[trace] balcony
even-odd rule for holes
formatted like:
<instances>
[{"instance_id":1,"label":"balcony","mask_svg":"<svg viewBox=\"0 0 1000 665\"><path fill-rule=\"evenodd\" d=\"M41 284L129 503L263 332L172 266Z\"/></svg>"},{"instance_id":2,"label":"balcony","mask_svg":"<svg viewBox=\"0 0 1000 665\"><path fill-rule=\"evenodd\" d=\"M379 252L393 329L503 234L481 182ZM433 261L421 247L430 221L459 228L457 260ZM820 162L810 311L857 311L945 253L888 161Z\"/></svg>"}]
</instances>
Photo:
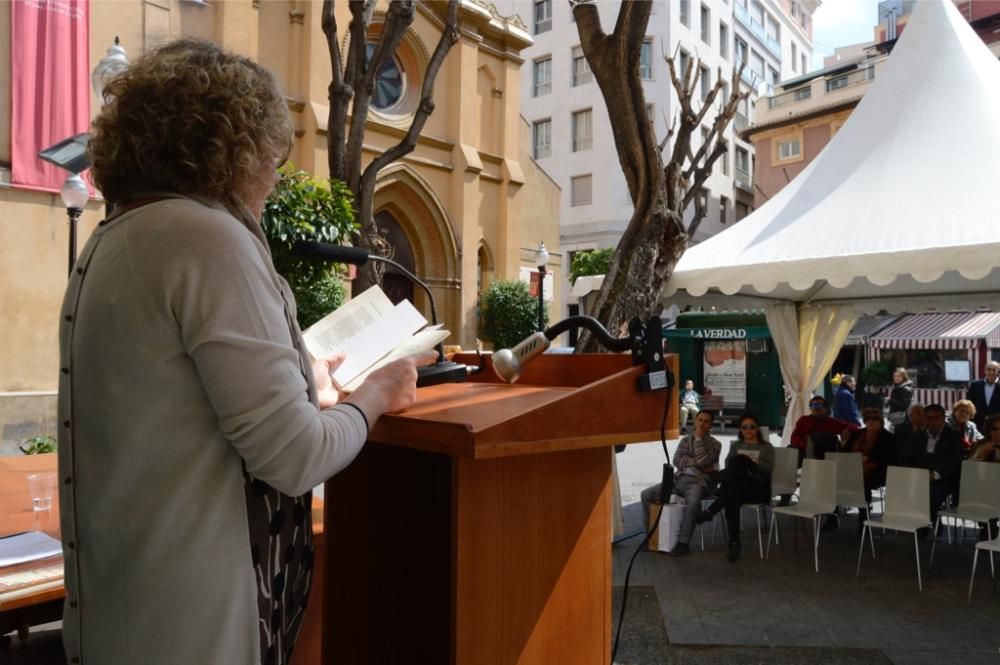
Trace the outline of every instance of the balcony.
<instances>
[{"instance_id":1,"label":"balcony","mask_svg":"<svg viewBox=\"0 0 1000 665\"><path fill-rule=\"evenodd\" d=\"M749 193L753 194L753 182L752 175L746 170L740 167L735 167L735 176L734 181L737 187Z\"/></svg>"},{"instance_id":2,"label":"balcony","mask_svg":"<svg viewBox=\"0 0 1000 665\"><path fill-rule=\"evenodd\" d=\"M810 99L812 95L811 85L791 90L781 94L768 98L768 108L772 109L796 102L804 100Z\"/></svg>"},{"instance_id":3,"label":"balcony","mask_svg":"<svg viewBox=\"0 0 1000 665\"><path fill-rule=\"evenodd\" d=\"M749 15L748 9L737 2L734 5L734 15L737 21L749 30L752 35L775 57L780 61L782 57L781 46L779 41L767 35L765 27Z\"/></svg>"},{"instance_id":4,"label":"balcony","mask_svg":"<svg viewBox=\"0 0 1000 665\"><path fill-rule=\"evenodd\" d=\"M825 82L825 89L828 94L851 86L869 82L873 80L875 76L875 70L873 64L865 68L857 70L847 74L827 79Z\"/></svg>"}]
</instances>

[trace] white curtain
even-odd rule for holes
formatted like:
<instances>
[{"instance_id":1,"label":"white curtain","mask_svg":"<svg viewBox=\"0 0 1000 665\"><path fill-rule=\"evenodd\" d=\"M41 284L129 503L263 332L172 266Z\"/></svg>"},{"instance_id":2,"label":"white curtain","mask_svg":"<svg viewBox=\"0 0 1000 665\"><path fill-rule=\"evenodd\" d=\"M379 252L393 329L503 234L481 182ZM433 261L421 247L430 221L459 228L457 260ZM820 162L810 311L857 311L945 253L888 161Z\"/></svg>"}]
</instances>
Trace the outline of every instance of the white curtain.
<instances>
[{"instance_id":1,"label":"white curtain","mask_svg":"<svg viewBox=\"0 0 1000 665\"><path fill-rule=\"evenodd\" d=\"M788 445L793 428L798 419L807 412L807 405L813 391L829 371L858 316L856 308L851 305L802 306L790 303L768 305L766 309L766 320L779 356L782 375L791 397L786 416L781 445Z\"/></svg>"}]
</instances>

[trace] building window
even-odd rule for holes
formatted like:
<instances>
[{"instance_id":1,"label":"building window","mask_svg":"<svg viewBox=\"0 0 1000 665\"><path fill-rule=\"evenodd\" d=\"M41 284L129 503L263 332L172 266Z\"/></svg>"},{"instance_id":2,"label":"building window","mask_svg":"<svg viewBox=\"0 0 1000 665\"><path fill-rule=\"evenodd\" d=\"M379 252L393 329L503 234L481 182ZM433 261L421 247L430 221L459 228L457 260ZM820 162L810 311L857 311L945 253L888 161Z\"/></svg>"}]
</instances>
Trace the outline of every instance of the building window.
<instances>
[{"instance_id":1,"label":"building window","mask_svg":"<svg viewBox=\"0 0 1000 665\"><path fill-rule=\"evenodd\" d=\"M551 30L552 26L552 0L536 0L534 4L534 34L540 34Z\"/></svg>"},{"instance_id":2,"label":"building window","mask_svg":"<svg viewBox=\"0 0 1000 665\"><path fill-rule=\"evenodd\" d=\"M730 156L729 155L729 140L722 140L723 152L719 159L722 174L728 176L730 172L729 163Z\"/></svg>"},{"instance_id":3,"label":"building window","mask_svg":"<svg viewBox=\"0 0 1000 665\"><path fill-rule=\"evenodd\" d=\"M640 75L643 80L653 80L652 65L652 47L653 43L651 39L645 39L641 45L640 60Z\"/></svg>"},{"instance_id":4,"label":"building window","mask_svg":"<svg viewBox=\"0 0 1000 665\"><path fill-rule=\"evenodd\" d=\"M646 111L647 119L655 125L655 105L652 103L647 103L645 107Z\"/></svg>"},{"instance_id":5,"label":"building window","mask_svg":"<svg viewBox=\"0 0 1000 665\"><path fill-rule=\"evenodd\" d=\"M590 205L592 202L592 175L588 174L586 175L576 176L571 178L571 206L577 206Z\"/></svg>"},{"instance_id":6,"label":"building window","mask_svg":"<svg viewBox=\"0 0 1000 665\"><path fill-rule=\"evenodd\" d=\"M744 203L737 202L735 206L735 221L737 222L748 216L752 212L752 208L748 205Z\"/></svg>"},{"instance_id":7,"label":"building window","mask_svg":"<svg viewBox=\"0 0 1000 665\"><path fill-rule=\"evenodd\" d=\"M679 0L679 12L680 22L684 25L690 27L690 4L689 0Z\"/></svg>"},{"instance_id":8,"label":"building window","mask_svg":"<svg viewBox=\"0 0 1000 665\"><path fill-rule=\"evenodd\" d=\"M742 39L736 36L734 50L735 62L737 65L748 62L748 44Z\"/></svg>"},{"instance_id":9,"label":"building window","mask_svg":"<svg viewBox=\"0 0 1000 665\"><path fill-rule=\"evenodd\" d=\"M690 61L690 57L688 53L684 50L680 48L679 55L679 61L678 59L679 67L678 76L682 78L687 71L688 66Z\"/></svg>"},{"instance_id":10,"label":"building window","mask_svg":"<svg viewBox=\"0 0 1000 665\"><path fill-rule=\"evenodd\" d=\"M728 104L730 96L730 88L729 83L724 81L722 85L720 93L723 104Z\"/></svg>"},{"instance_id":11,"label":"building window","mask_svg":"<svg viewBox=\"0 0 1000 665\"><path fill-rule=\"evenodd\" d=\"M534 86L534 96L538 97L544 95L551 93L551 66L552 64L551 55L534 62L533 82Z\"/></svg>"},{"instance_id":12,"label":"building window","mask_svg":"<svg viewBox=\"0 0 1000 665\"><path fill-rule=\"evenodd\" d=\"M792 139L780 140L777 142L778 146L778 157L779 161L783 161L795 158L801 156L801 144L799 138L790 138Z\"/></svg>"},{"instance_id":13,"label":"building window","mask_svg":"<svg viewBox=\"0 0 1000 665\"><path fill-rule=\"evenodd\" d=\"M719 213L720 223L724 225L727 223L729 215L729 199L725 196L720 196L720 200Z\"/></svg>"},{"instance_id":14,"label":"building window","mask_svg":"<svg viewBox=\"0 0 1000 665\"><path fill-rule=\"evenodd\" d=\"M551 119L539 120L533 124L533 155L535 159L539 159L551 156Z\"/></svg>"},{"instance_id":15,"label":"building window","mask_svg":"<svg viewBox=\"0 0 1000 665\"><path fill-rule=\"evenodd\" d=\"M737 172L742 174L749 175L749 155L747 150L741 147L736 147L735 166Z\"/></svg>"},{"instance_id":16,"label":"building window","mask_svg":"<svg viewBox=\"0 0 1000 665\"><path fill-rule=\"evenodd\" d=\"M376 110L383 111L392 108L400 101L403 96L405 81L402 71L396 59L392 57L385 62L376 74L374 88L371 99L371 104ZM376 44L368 43L366 47L366 62L371 60L376 48Z\"/></svg>"},{"instance_id":17,"label":"building window","mask_svg":"<svg viewBox=\"0 0 1000 665\"><path fill-rule=\"evenodd\" d=\"M720 21L719 28L719 48L720 56L727 60L729 56L728 52L729 34L728 26L724 23Z\"/></svg>"},{"instance_id":18,"label":"building window","mask_svg":"<svg viewBox=\"0 0 1000 665\"><path fill-rule=\"evenodd\" d=\"M711 26L710 9L702 3L700 11L700 33L701 39L704 43L709 44L711 43Z\"/></svg>"},{"instance_id":19,"label":"building window","mask_svg":"<svg viewBox=\"0 0 1000 665\"><path fill-rule=\"evenodd\" d=\"M780 44L780 27L777 20L772 17L773 16L767 15L767 21L766 34L769 40L772 40Z\"/></svg>"},{"instance_id":20,"label":"building window","mask_svg":"<svg viewBox=\"0 0 1000 665\"><path fill-rule=\"evenodd\" d=\"M797 62L798 58L797 51L797 46L793 41L791 44L791 65L793 72L797 72Z\"/></svg>"},{"instance_id":21,"label":"building window","mask_svg":"<svg viewBox=\"0 0 1000 665\"><path fill-rule=\"evenodd\" d=\"M572 60L573 64L572 85L575 87L591 82L592 78L592 74L587 61L581 47L577 46L572 48Z\"/></svg>"},{"instance_id":22,"label":"building window","mask_svg":"<svg viewBox=\"0 0 1000 665\"><path fill-rule=\"evenodd\" d=\"M709 130L706 126L701 126L700 128L701 140L703 145L708 143L709 135Z\"/></svg>"},{"instance_id":23,"label":"building window","mask_svg":"<svg viewBox=\"0 0 1000 665\"><path fill-rule=\"evenodd\" d=\"M749 66L750 70L755 76L755 83L764 81L764 60L762 56L755 51L751 51Z\"/></svg>"},{"instance_id":24,"label":"building window","mask_svg":"<svg viewBox=\"0 0 1000 665\"><path fill-rule=\"evenodd\" d=\"M707 215L709 198L709 190L705 188L700 189L696 198L696 211L703 215Z\"/></svg>"},{"instance_id":25,"label":"building window","mask_svg":"<svg viewBox=\"0 0 1000 665\"><path fill-rule=\"evenodd\" d=\"M765 12L763 6L760 2L753 0L750 5L750 11L751 25L755 25L764 28L765 18Z\"/></svg>"},{"instance_id":26,"label":"building window","mask_svg":"<svg viewBox=\"0 0 1000 665\"><path fill-rule=\"evenodd\" d=\"M775 69L771 67L768 67L769 79L770 83L775 86L779 85L780 79L780 73Z\"/></svg>"},{"instance_id":27,"label":"building window","mask_svg":"<svg viewBox=\"0 0 1000 665\"><path fill-rule=\"evenodd\" d=\"M701 100L704 102L707 98L711 89L711 70L706 66L701 66L700 69L701 74L700 78Z\"/></svg>"},{"instance_id":28,"label":"building window","mask_svg":"<svg viewBox=\"0 0 1000 665\"><path fill-rule=\"evenodd\" d=\"M592 109L587 109L572 113L572 151L575 152L592 149Z\"/></svg>"},{"instance_id":29,"label":"building window","mask_svg":"<svg viewBox=\"0 0 1000 665\"><path fill-rule=\"evenodd\" d=\"M808 62L806 53L801 53L801 72L805 75L808 71Z\"/></svg>"}]
</instances>

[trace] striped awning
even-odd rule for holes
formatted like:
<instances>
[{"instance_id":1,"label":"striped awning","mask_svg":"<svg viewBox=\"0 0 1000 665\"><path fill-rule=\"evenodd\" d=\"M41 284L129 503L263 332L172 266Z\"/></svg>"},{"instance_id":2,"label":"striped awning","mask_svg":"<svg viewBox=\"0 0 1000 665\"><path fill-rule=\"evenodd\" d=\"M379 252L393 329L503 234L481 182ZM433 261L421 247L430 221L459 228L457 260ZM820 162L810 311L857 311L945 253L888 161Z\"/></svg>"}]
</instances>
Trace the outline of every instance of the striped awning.
<instances>
[{"instance_id":1,"label":"striped awning","mask_svg":"<svg viewBox=\"0 0 1000 665\"><path fill-rule=\"evenodd\" d=\"M973 349L983 340L987 341L986 346L992 348L1000 347L1000 313L984 312L961 312L959 313L934 313L906 315L871 338L871 346L882 349Z\"/></svg>"},{"instance_id":2,"label":"striped awning","mask_svg":"<svg viewBox=\"0 0 1000 665\"><path fill-rule=\"evenodd\" d=\"M888 327L900 317L895 315L862 315L857 320L844 343L844 346L863 346L867 344L870 339L880 331Z\"/></svg>"}]
</instances>

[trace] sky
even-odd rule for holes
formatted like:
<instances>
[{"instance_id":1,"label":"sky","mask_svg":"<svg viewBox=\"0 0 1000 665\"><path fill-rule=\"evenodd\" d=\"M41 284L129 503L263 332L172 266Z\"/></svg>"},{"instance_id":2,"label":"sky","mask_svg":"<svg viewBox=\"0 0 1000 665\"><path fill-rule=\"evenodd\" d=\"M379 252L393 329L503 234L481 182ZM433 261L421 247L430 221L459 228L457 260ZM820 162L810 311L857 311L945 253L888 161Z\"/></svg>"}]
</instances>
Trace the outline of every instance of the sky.
<instances>
[{"instance_id":1,"label":"sky","mask_svg":"<svg viewBox=\"0 0 1000 665\"><path fill-rule=\"evenodd\" d=\"M878 0L822 0L822 4L813 15L814 68L821 66L822 58L833 53L833 48L873 40L873 28L877 22Z\"/></svg>"}]
</instances>

